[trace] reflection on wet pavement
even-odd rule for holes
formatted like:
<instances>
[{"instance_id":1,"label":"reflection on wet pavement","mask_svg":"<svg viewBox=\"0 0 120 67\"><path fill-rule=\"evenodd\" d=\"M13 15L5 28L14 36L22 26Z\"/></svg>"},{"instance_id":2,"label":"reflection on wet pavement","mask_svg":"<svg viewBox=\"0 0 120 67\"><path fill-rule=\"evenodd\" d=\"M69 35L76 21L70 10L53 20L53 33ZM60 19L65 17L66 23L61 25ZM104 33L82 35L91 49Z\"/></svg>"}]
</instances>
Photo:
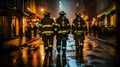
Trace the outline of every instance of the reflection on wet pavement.
<instances>
[{"instance_id":1,"label":"reflection on wet pavement","mask_svg":"<svg viewBox=\"0 0 120 67\"><path fill-rule=\"evenodd\" d=\"M90 36L86 37L85 41L84 42L84 46L83 53L84 51L83 55L84 59L84 63L87 65L99 66L110 67L114 67L114 62L113 64L115 57L115 50L113 46L114 46L114 45L103 40L98 38L92 37L88 37Z\"/></svg>"},{"instance_id":2,"label":"reflection on wet pavement","mask_svg":"<svg viewBox=\"0 0 120 67\"><path fill-rule=\"evenodd\" d=\"M68 40L67 43L66 53L62 53L62 50L61 53L58 53L56 49L55 50L55 46L54 48L52 52L53 53L45 53L44 51L44 47L43 43L40 42L39 48L38 48L35 50L30 50L30 47L26 46L27 47L23 47L18 50L11 52L5 53L4 55L0 55L0 67L88 67L89 66L94 67L92 66L97 67L101 67L100 65L104 65L102 67L114 67L113 64L115 55L115 51L113 47L105 44L110 44L105 42L104 42L98 39L93 40L95 39L94 38L90 39L91 38L86 38L85 42L84 40L83 55L83 60L85 61L81 62L80 63L81 59L80 61L80 55L77 51L76 53L75 41L73 40Z\"/></svg>"}]
</instances>

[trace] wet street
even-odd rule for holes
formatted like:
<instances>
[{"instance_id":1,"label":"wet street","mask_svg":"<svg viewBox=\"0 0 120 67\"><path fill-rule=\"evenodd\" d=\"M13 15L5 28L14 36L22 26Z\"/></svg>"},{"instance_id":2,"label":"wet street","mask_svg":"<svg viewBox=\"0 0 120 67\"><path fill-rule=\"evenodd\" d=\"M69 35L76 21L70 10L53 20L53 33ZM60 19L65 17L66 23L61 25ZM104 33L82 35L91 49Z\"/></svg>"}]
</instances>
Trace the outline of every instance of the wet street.
<instances>
[{"instance_id":1,"label":"wet street","mask_svg":"<svg viewBox=\"0 0 120 67\"><path fill-rule=\"evenodd\" d=\"M120 0L0 0L0 67L119 67L120 65L120 11Z\"/></svg>"},{"instance_id":2,"label":"wet street","mask_svg":"<svg viewBox=\"0 0 120 67\"><path fill-rule=\"evenodd\" d=\"M54 45L52 53L45 53L44 51L44 47L43 43L40 38L35 39L32 41L27 42L27 46L24 40L26 40L25 38L20 42L24 44L25 45L17 45L17 44L21 44L20 43L16 43L20 41L19 38L15 40L11 41L14 45L15 43L16 45L16 47L9 47L9 49L8 51L1 54L0 57L0 67L85 67L89 66L93 67L102 67L100 66L107 67L115 67L113 66L114 64L115 51L114 48L110 44L103 41L99 39L92 37L86 37L85 42L84 40L83 53L83 62L80 62L81 60L77 58L76 58L79 54L76 53L75 42L74 38L73 40L72 38L67 40L67 44L66 51L65 55L61 50L61 53L57 53L55 42ZM6 42L6 43L10 43L11 42ZM90 41L91 43L89 46ZM14 49L13 51L11 50ZM90 46L91 44L91 48ZM12 51L9 51L10 50Z\"/></svg>"}]
</instances>

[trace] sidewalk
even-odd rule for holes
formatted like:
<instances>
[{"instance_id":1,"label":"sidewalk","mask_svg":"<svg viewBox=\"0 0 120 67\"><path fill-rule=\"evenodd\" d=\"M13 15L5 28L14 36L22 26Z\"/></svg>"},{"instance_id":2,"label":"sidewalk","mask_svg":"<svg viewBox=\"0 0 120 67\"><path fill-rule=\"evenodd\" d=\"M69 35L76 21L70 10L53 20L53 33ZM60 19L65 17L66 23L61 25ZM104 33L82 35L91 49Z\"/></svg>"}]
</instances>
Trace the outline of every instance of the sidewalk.
<instances>
[{"instance_id":1,"label":"sidewalk","mask_svg":"<svg viewBox=\"0 0 120 67\"><path fill-rule=\"evenodd\" d=\"M8 41L4 41L3 44L3 49L9 48L9 46L17 46L17 47L26 43L27 41L27 39L24 35L22 38L18 37L14 39L12 39Z\"/></svg>"},{"instance_id":2,"label":"sidewalk","mask_svg":"<svg viewBox=\"0 0 120 67\"><path fill-rule=\"evenodd\" d=\"M18 37L14 39L12 39L8 41L4 41L3 44L2 49L0 49L0 54L2 52L3 53L10 52L15 50L19 50L20 46L22 46L26 44L34 41L38 38L39 38L41 37L37 37L32 39L28 39L24 36L21 38L22 37Z\"/></svg>"}]
</instances>

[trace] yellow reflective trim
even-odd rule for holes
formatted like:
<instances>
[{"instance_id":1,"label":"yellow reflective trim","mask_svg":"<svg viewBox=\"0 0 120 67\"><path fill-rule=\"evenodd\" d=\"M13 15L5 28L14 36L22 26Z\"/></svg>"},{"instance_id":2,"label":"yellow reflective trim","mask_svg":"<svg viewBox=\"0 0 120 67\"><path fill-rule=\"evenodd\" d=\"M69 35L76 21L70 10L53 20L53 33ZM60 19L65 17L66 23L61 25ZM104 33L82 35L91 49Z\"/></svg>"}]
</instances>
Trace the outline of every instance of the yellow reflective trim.
<instances>
[{"instance_id":1,"label":"yellow reflective trim","mask_svg":"<svg viewBox=\"0 0 120 67\"><path fill-rule=\"evenodd\" d=\"M41 31L38 32L41 33Z\"/></svg>"},{"instance_id":2,"label":"yellow reflective trim","mask_svg":"<svg viewBox=\"0 0 120 67\"><path fill-rule=\"evenodd\" d=\"M53 29L56 31L57 31L57 28Z\"/></svg>"},{"instance_id":3,"label":"yellow reflective trim","mask_svg":"<svg viewBox=\"0 0 120 67\"><path fill-rule=\"evenodd\" d=\"M45 47L45 49L48 49L48 47Z\"/></svg>"},{"instance_id":4,"label":"yellow reflective trim","mask_svg":"<svg viewBox=\"0 0 120 67\"><path fill-rule=\"evenodd\" d=\"M55 23L52 23L52 25L55 25Z\"/></svg>"},{"instance_id":5,"label":"yellow reflective trim","mask_svg":"<svg viewBox=\"0 0 120 67\"><path fill-rule=\"evenodd\" d=\"M80 35L85 32L83 31L77 31L76 34L78 35Z\"/></svg>"},{"instance_id":6,"label":"yellow reflective trim","mask_svg":"<svg viewBox=\"0 0 120 67\"><path fill-rule=\"evenodd\" d=\"M54 27L51 25L43 25L42 28L49 27Z\"/></svg>"},{"instance_id":7,"label":"yellow reflective trim","mask_svg":"<svg viewBox=\"0 0 120 67\"><path fill-rule=\"evenodd\" d=\"M73 26L76 24L72 23Z\"/></svg>"},{"instance_id":8,"label":"yellow reflective trim","mask_svg":"<svg viewBox=\"0 0 120 67\"><path fill-rule=\"evenodd\" d=\"M60 48L60 46L57 47Z\"/></svg>"},{"instance_id":9,"label":"yellow reflective trim","mask_svg":"<svg viewBox=\"0 0 120 67\"><path fill-rule=\"evenodd\" d=\"M63 47L61 48L65 49L67 48Z\"/></svg>"},{"instance_id":10,"label":"yellow reflective trim","mask_svg":"<svg viewBox=\"0 0 120 67\"><path fill-rule=\"evenodd\" d=\"M58 33L62 33L62 31L58 31Z\"/></svg>"},{"instance_id":11,"label":"yellow reflective trim","mask_svg":"<svg viewBox=\"0 0 120 67\"><path fill-rule=\"evenodd\" d=\"M82 33L84 31L77 31L77 33Z\"/></svg>"},{"instance_id":12,"label":"yellow reflective trim","mask_svg":"<svg viewBox=\"0 0 120 67\"><path fill-rule=\"evenodd\" d=\"M49 47L52 47L52 45L49 45Z\"/></svg>"},{"instance_id":13,"label":"yellow reflective trim","mask_svg":"<svg viewBox=\"0 0 120 67\"><path fill-rule=\"evenodd\" d=\"M88 26L84 24L83 27L84 27Z\"/></svg>"},{"instance_id":14,"label":"yellow reflective trim","mask_svg":"<svg viewBox=\"0 0 120 67\"><path fill-rule=\"evenodd\" d=\"M75 30L74 33L77 33L77 30Z\"/></svg>"},{"instance_id":15,"label":"yellow reflective trim","mask_svg":"<svg viewBox=\"0 0 120 67\"><path fill-rule=\"evenodd\" d=\"M67 24L68 27L70 24Z\"/></svg>"},{"instance_id":16,"label":"yellow reflective trim","mask_svg":"<svg viewBox=\"0 0 120 67\"><path fill-rule=\"evenodd\" d=\"M67 33L69 31L65 30L61 30L63 31L58 31L58 33Z\"/></svg>"},{"instance_id":17,"label":"yellow reflective trim","mask_svg":"<svg viewBox=\"0 0 120 67\"><path fill-rule=\"evenodd\" d=\"M80 46L84 45L82 44L84 43L80 43Z\"/></svg>"},{"instance_id":18,"label":"yellow reflective trim","mask_svg":"<svg viewBox=\"0 0 120 67\"><path fill-rule=\"evenodd\" d=\"M56 23L55 22L55 26L61 27L60 26L60 24Z\"/></svg>"},{"instance_id":19,"label":"yellow reflective trim","mask_svg":"<svg viewBox=\"0 0 120 67\"><path fill-rule=\"evenodd\" d=\"M56 26L59 24L55 23Z\"/></svg>"},{"instance_id":20,"label":"yellow reflective trim","mask_svg":"<svg viewBox=\"0 0 120 67\"><path fill-rule=\"evenodd\" d=\"M72 26L76 27L75 23L73 23Z\"/></svg>"},{"instance_id":21,"label":"yellow reflective trim","mask_svg":"<svg viewBox=\"0 0 120 67\"><path fill-rule=\"evenodd\" d=\"M53 33L53 31L43 31L42 34L49 34Z\"/></svg>"},{"instance_id":22,"label":"yellow reflective trim","mask_svg":"<svg viewBox=\"0 0 120 67\"><path fill-rule=\"evenodd\" d=\"M40 26L42 26L42 24L37 24Z\"/></svg>"},{"instance_id":23,"label":"yellow reflective trim","mask_svg":"<svg viewBox=\"0 0 120 67\"><path fill-rule=\"evenodd\" d=\"M66 30L61 31L64 33L65 33L68 31Z\"/></svg>"}]
</instances>

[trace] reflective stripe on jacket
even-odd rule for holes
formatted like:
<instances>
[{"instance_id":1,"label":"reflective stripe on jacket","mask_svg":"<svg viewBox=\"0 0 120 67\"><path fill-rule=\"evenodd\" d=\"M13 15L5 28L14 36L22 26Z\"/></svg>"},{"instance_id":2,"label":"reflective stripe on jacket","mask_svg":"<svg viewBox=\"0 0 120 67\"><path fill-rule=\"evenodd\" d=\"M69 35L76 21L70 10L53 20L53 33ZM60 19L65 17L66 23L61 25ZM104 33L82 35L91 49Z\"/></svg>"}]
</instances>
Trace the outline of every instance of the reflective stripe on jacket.
<instances>
[{"instance_id":1,"label":"reflective stripe on jacket","mask_svg":"<svg viewBox=\"0 0 120 67\"><path fill-rule=\"evenodd\" d=\"M42 25L42 28L51 27L53 27L53 25Z\"/></svg>"},{"instance_id":2,"label":"reflective stripe on jacket","mask_svg":"<svg viewBox=\"0 0 120 67\"><path fill-rule=\"evenodd\" d=\"M53 31L42 31L42 34L53 34Z\"/></svg>"},{"instance_id":3,"label":"reflective stripe on jacket","mask_svg":"<svg viewBox=\"0 0 120 67\"><path fill-rule=\"evenodd\" d=\"M69 32L66 30L61 30L57 32L60 34L64 34Z\"/></svg>"}]
</instances>

